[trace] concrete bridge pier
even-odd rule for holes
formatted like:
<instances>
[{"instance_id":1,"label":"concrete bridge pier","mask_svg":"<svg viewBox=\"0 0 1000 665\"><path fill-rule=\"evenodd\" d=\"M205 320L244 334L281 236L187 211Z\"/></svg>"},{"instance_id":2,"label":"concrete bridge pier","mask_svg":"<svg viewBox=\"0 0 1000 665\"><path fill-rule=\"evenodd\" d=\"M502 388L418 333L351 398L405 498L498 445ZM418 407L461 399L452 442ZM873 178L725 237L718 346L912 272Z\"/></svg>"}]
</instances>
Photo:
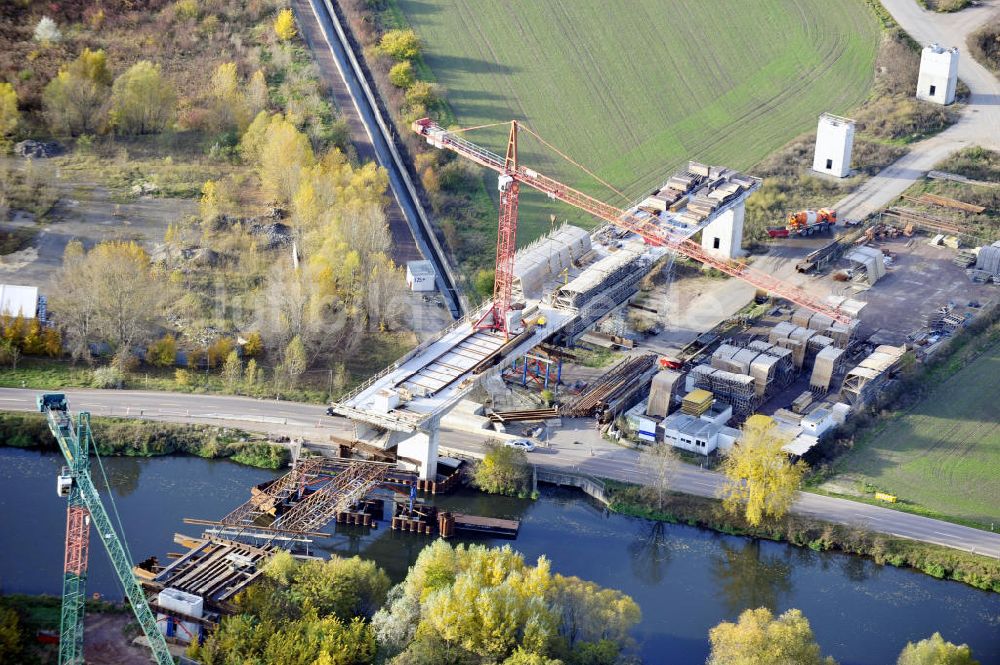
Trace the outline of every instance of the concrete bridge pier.
<instances>
[{"instance_id":1,"label":"concrete bridge pier","mask_svg":"<svg viewBox=\"0 0 1000 665\"><path fill-rule=\"evenodd\" d=\"M413 432L393 432L391 436L396 443L398 460L410 465L415 465L419 474L419 478L423 480L435 480L438 461L438 453L441 415L436 415L421 423L420 428Z\"/></svg>"},{"instance_id":2,"label":"concrete bridge pier","mask_svg":"<svg viewBox=\"0 0 1000 665\"><path fill-rule=\"evenodd\" d=\"M702 230L702 248L716 255L716 256L733 259L739 258L742 254L741 246L743 237L745 210L745 199L741 199L736 205L722 213Z\"/></svg>"}]
</instances>

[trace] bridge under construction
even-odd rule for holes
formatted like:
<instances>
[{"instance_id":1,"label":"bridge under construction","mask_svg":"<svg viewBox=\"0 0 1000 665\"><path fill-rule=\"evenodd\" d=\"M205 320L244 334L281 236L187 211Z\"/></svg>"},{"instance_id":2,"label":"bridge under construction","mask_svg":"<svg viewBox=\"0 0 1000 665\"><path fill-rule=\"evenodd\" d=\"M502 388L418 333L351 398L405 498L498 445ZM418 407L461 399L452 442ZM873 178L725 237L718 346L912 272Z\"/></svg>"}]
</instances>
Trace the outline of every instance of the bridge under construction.
<instances>
[{"instance_id":1,"label":"bridge under construction","mask_svg":"<svg viewBox=\"0 0 1000 665\"><path fill-rule=\"evenodd\" d=\"M691 162L660 189L626 209L615 208L517 163L518 122L512 123L506 156L497 155L426 119L416 122L413 128L433 146L455 152L497 172L501 201L494 298L393 363L333 405L334 411L356 423L356 438L382 450L395 449L398 457L428 481L436 477L440 420L480 381L499 371L507 360L521 358L543 343L571 347L594 323L622 305L637 291L639 282L660 259L676 252L750 283L767 292L845 323L850 318L826 303L749 266L739 258L746 198L760 187L760 179L730 169ZM515 252L512 241L516 230L518 186L521 182L602 218L607 224L590 234L576 227L563 226L536 243Z\"/></svg>"}]
</instances>

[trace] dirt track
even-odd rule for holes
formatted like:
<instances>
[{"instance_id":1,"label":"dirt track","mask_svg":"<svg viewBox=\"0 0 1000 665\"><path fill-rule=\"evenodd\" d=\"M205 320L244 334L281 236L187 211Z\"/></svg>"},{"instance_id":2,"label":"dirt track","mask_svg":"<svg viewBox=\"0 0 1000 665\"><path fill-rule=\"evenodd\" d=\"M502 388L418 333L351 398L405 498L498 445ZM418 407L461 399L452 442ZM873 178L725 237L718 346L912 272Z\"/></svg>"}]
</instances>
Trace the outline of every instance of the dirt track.
<instances>
[{"instance_id":1,"label":"dirt track","mask_svg":"<svg viewBox=\"0 0 1000 665\"><path fill-rule=\"evenodd\" d=\"M970 90L970 100L957 123L937 135L911 145L908 153L866 182L857 190L837 203L835 207L844 219L859 219L890 203L940 161L961 148L974 145L1000 150L1000 81L966 52L966 37L1000 10L1000 0L985 0L977 6L952 14L940 14L921 9L914 0L882 0L884 6L907 32L924 46L935 41L947 47L959 46L959 79L967 84Z\"/></svg>"}]
</instances>

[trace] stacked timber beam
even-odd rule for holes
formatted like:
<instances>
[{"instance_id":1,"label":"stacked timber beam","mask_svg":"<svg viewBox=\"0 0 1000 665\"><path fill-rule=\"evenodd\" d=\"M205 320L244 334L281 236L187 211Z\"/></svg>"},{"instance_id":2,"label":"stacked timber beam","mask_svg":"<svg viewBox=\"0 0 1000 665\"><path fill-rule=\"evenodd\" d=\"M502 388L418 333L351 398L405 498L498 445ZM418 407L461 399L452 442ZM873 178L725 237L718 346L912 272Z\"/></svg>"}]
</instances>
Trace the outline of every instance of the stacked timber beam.
<instances>
[{"instance_id":1,"label":"stacked timber beam","mask_svg":"<svg viewBox=\"0 0 1000 665\"><path fill-rule=\"evenodd\" d=\"M909 201L922 204L944 207L974 214L981 214L987 209L983 206L971 204L958 200L927 193L925 193L918 197L913 197L905 195L902 198Z\"/></svg>"},{"instance_id":2,"label":"stacked timber beam","mask_svg":"<svg viewBox=\"0 0 1000 665\"><path fill-rule=\"evenodd\" d=\"M553 408L533 409L491 412L486 415L491 422L504 424L510 422L517 422L540 421L558 418L560 416L558 407Z\"/></svg>"},{"instance_id":3,"label":"stacked timber beam","mask_svg":"<svg viewBox=\"0 0 1000 665\"><path fill-rule=\"evenodd\" d=\"M651 353L627 359L617 365L565 409L565 413L576 418L602 414L606 409L612 409L637 390L644 389L647 378L651 378L654 371L657 357Z\"/></svg>"},{"instance_id":4,"label":"stacked timber beam","mask_svg":"<svg viewBox=\"0 0 1000 665\"><path fill-rule=\"evenodd\" d=\"M233 597L259 577L263 570L261 564L275 552L269 547L257 547L239 542L211 537L204 539L195 539L193 548L155 575L152 580L146 579L143 583L149 589L156 591L172 588L199 596L224 611L229 609L229 603Z\"/></svg>"},{"instance_id":5,"label":"stacked timber beam","mask_svg":"<svg viewBox=\"0 0 1000 665\"><path fill-rule=\"evenodd\" d=\"M910 225L924 230L947 234L977 237L966 228L952 221L945 220L905 208L893 207L882 214L882 219L888 223L895 221L899 227Z\"/></svg>"}]
</instances>

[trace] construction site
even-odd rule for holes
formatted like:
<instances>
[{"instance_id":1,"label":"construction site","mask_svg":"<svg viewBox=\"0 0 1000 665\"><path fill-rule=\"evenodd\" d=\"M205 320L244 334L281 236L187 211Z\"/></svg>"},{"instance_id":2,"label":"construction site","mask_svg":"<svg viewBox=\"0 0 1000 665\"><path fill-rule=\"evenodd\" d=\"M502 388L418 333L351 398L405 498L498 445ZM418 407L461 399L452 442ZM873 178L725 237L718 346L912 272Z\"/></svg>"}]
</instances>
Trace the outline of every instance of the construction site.
<instances>
[{"instance_id":1,"label":"construction site","mask_svg":"<svg viewBox=\"0 0 1000 665\"><path fill-rule=\"evenodd\" d=\"M89 413L70 418L64 395L40 395L38 404L70 465L60 477L60 492L70 498L62 641L68 663L79 652L87 551L86 520L93 516L155 655L166 664L166 640L182 644L200 639L234 608L232 599L262 574L262 564L280 548L307 557L330 523L368 530L385 527L417 537L472 534L515 539L519 522L440 510L419 496L448 492L463 482L467 453L440 445L441 429L465 433L480 441L518 441L545 447L566 426L577 432L589 421L593 435L634 447L660 442L708 459L739 445L741 427L749 418L766 419L786 435L788 455L808 460L827 433L881 393L910 356L919 363L996 299L994 282L1000 282L1000 243L978 238L957 224L899 207L839 226L835 210L794 212L772 235L787 243L773 256L747 257L742 249L745 199L760 187L760 179L730 169L693 162L628 209L614 208L517 163L518 123L512 123L507 153L503 158L425 119L413 126L429 143L497 171L501 206L493 298L369 379L330 407L353 424L353 436L332 438L320 452L297 455L286 475L250 488L247 500L219 518L194 515L183 520L201 534L173 536L182 549L163 564L154 555L132 567L86 470L90 440ZM592 213L607 222L592 233L566 224L520 250L515 249L518 190L522 183ZM963 212L961 201L925 199L920 202ZM813 238L814 232L834 234L832 240Z\"/></svg>"}]
</instances>

